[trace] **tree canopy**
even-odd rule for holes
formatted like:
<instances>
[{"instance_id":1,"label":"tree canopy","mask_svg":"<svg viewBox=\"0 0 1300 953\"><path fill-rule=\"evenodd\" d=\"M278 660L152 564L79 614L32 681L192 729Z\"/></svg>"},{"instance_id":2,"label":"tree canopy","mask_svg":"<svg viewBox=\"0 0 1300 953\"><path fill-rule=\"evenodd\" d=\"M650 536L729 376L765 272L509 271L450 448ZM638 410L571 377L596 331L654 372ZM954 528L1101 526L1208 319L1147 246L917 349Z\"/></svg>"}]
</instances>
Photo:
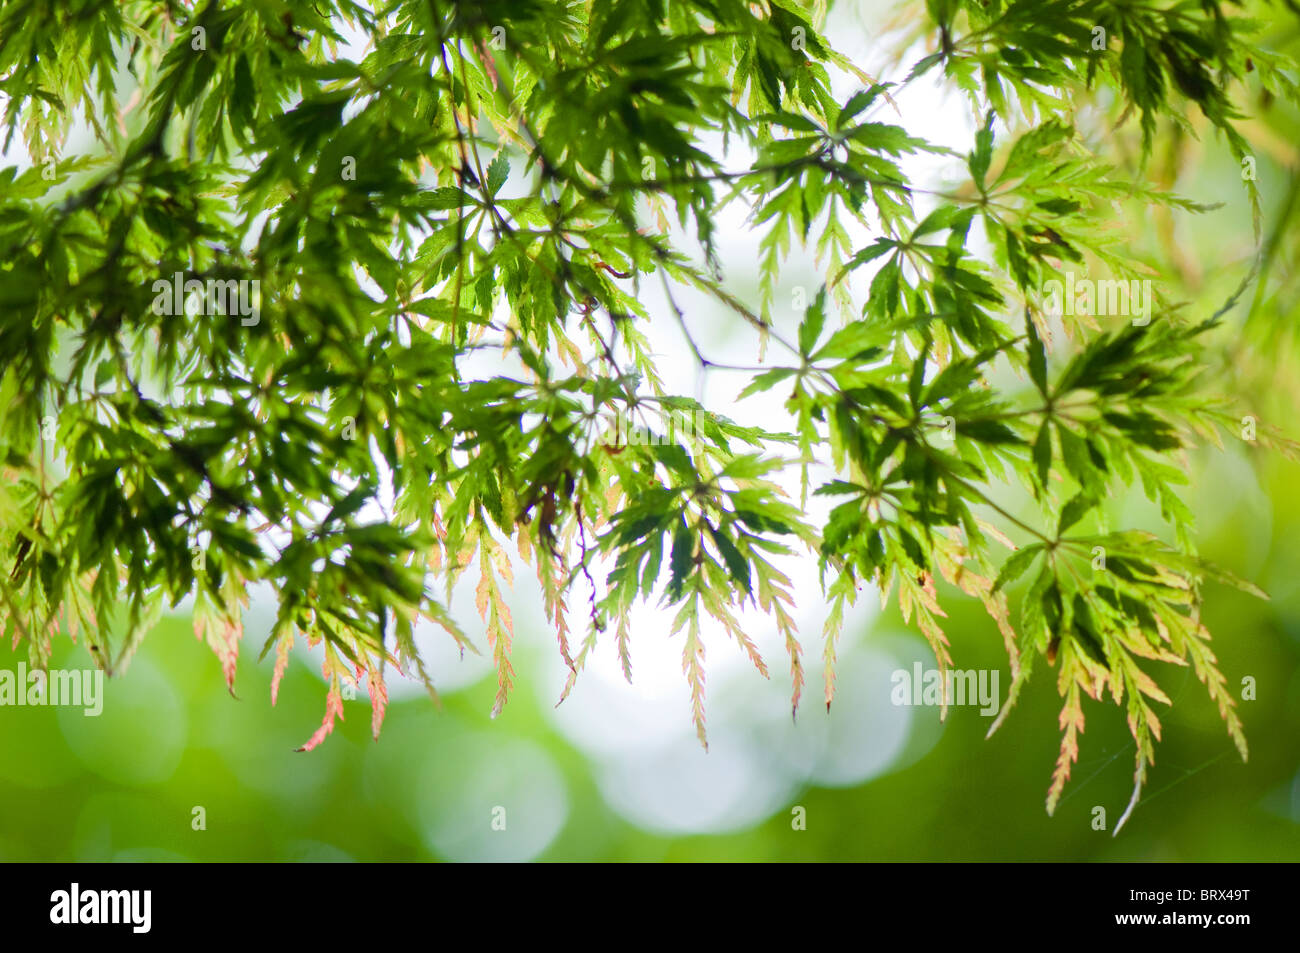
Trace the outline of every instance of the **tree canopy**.
<instances>
[{"instance_id":1,"label":"tree canopy","mask_svg":"<svg viewBox=\"0 0 1300 953\"><path fill-rule=\"evenodd\" d=\"M321 744L343 709L343 686L365 682L379 735L391 668L436 683L413 638L422 618L496 663L499 712L515 681L507 589L517 563L532 567L572 685L597 644L612 646L631 679L636 605L648 599L671 605L700 742L706 741L704 618L714 618L766 676L768 665L737 615L745 605L767 612L782 637L793 711L810 685L829 708L844 614L870 584L897 603L947 669L961 653L943 629L942 598L979 598L1004 639L1013 681L1003 716L1032 672L1054 667L1063 737L1046 804L1053 810L1078 754L1086 697L1120 706L1135 740L1138 789L1154 759L1166 696L1151 662L1193 667L1244 759L1247 741L1199 611L1207 579L1254 587L1197 558L1192 513L1180 497L1190 447L1242 438L1289 451L1290 444L1241 408L1216 344L1269 261L1246 115L1297 101L1295 62L1264 42L1268 16L1295 16L1292 4L1089 0L936 0L906 4L884 38L898 52L896 77L868 75L825 34L826 3L797 0L392 0L373 4L287 0L6 0L0 4L0 80L6 148L24 146L29 160L0 168L0 617L4 635L45 666L56 635L80 637L107 673L121 671L165 607L193 595L195 632L214 649L232 689L249 585L271 584L279 612L264 649L282 674L296 638L324 647L326 717L304 748ZM1216 203L1248 210L1260 247L1225 299L1183 298L1177 237L1151 225L1207 211ZM779 391L788 417L758 428L667 387L645 329L675 324L684 361L735 379L738 398ZM958 91L979 122L966 151L917 136L896 97L921 82ZM1197 198L1171 189L1159 148L1194 136L1242 167L1240 193ZM709 295L753 344L739 364L707 352L680 294ZM829 617L815 647L795 626L789 560L817 560ZM735 205L760 237L757 287L735 280L720 250L719 215ZM1116 524L1108 501L1135 485L1160 508L1165 533ZM790 290L781 269L802 248L818 255L821 287ZM474 581L479 621L453 618L449 593L464 576ZM919 158L948 169L948 183L917 178Z\"/></svg>"}]
</instances>

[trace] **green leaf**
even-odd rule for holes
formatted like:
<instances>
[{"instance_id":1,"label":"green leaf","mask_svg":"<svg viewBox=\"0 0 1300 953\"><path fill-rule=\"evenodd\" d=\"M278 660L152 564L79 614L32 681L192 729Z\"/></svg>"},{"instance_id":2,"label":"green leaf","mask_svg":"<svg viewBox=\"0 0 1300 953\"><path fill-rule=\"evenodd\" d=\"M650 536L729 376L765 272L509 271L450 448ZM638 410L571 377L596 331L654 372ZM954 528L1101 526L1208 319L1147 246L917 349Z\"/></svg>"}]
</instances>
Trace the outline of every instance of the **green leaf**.
<instances>
[{"instance_id":1,"label":"green leaf","mask_svg":"<svg viewBox=\"0 0 1300 953\"><path fill-rule=\"evenodd\" d=\"M723 532L709 527L713 539L726 564L732 579L742 586L746 593L750 592L750 567L748 562L739 551L733 542Z\"/></svg>"},{"instance_id":2,"label":"green leaf","mask_svg":"<svg viewBox=\"0 0 1300 953\"><path fill-rule=\"evenodd\" d=\"M1032 449L1032 454L1039 486L1046 490L1053 456L1049 422L1045 419L1040 427Z\"/></svg>"},{"instance_id":3,"label":"green leaf","mask_svg":"<svg viewBox=\"0 0 1300 953\"><path fill-rule=\"evenodd\" d=\"M695 538L682 520L674 532L673 545L670 560L670 578L667 589L667 594L670 602L675 602L681 598L683 587L693 565Z\"/></svg>"},{"instance_id":4,"label":"green leaf","mask_svg":"<svg viewBox=\"0 0 1300 953\"><path fill-rule=\"evenodd\" d=\"M835 121L836 128L844 129L845 124L871 105L886 88L886 86L878 84L867 89L861 90L849 98L840 111Z\"/></svg>"},{"instance_id":5,"label":"green leaf","mask_svg":"<svg viewBox=\"0 0 1300 953\"><path fill-rule=\"evenodd\" d=\"M495 197L506 181L509 173L509 163L504 151L494 158L487 169L488 184L488 193Z\"/></svg>"},{"instance_id":6,"label":"green leaf","mask_svg":"<svg viewBox=\"0 0 1300 953\"><path fill-rule=\"evenodd\" d=\"M1047 367L1045 350L1033 319L1026 313L1026 325L1028 340L1028 366L1030 377L1040 394L1048 398Z\"/></svg>"},{"instance_id":7,"label":"green leaf","mask_svg":"<svg viewBox=\"0 0 1300 953\"><path fill-rule=\"evenodd\" d=\"M1067 530L1074 525L1096 506L1097 501L1092 498L1085 492L1081 492L1069 500L1062 509L1058 524L1056 536L1060 537Z\"/></svg>"},{"instance_id":8,"label":"green leaf","mask_svg":"<svg viewBox=\"0 0 1300 953\"><path fill-rule=\"evenodd\" d=\"M800 325L798 340L800 352L806 356L811 354L812 350L820 336L825 320L825 308L826 290L823 285L813 301L806 309L804 318Z\"/></svg>"},{"instance_id":9,"label":"green leaf","mask_svg":"<svg viewBox=\"0 0 1300 953\"><path fill-rule=\"evenodd\" d=\"M796 368L776 368L757 375L738 395L737 400L741 400L756 393L768 390L776 384L785 379L794 375L798 372Z\"/></svg>"},{"instance_id":10,"label":"green leaf","mask_svg":"<svg viewBox=\"0 0 1300 953\"><path fill-rule=\"evenodd\" d=\"M977 186L983 191L985 184L985 177L989 168L992 155L994 110L990 110L986 115L985 122L982 128L976 133L976 147L970 155L968 163L971 174Z\"/></svg>"},{"instance_id":11,"label":"green leaf","mask_svg":"<svg viewBox=\"0 0 1300 953\"><path fill-rule=\"evenodd\" d=\"M1043 544L1032 544L1016 551L1005 561L996 578L992 590L995 594L1015 581L1027 572L1044 549Z\"/></svg>"}]
</instances>

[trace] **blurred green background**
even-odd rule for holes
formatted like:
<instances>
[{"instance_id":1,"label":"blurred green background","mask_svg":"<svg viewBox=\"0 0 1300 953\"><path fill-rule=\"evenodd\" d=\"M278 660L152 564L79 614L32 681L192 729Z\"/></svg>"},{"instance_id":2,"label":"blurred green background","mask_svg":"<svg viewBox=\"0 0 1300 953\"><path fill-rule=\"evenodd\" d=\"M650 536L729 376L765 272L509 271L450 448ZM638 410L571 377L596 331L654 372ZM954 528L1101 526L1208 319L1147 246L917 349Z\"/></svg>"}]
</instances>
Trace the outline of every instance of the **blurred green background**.
<instances>
[{"instance_id":1,"label":"blurred green background","mask_svg":"<svg viewBox=\"0 0 1300 953\"><path fill-rule=\"evenodd\" d=\"M1090 702L1079 762L1054 818L1043 804L1059 742L1054 671L1041 666L999 733L984 741L989 721L971 707L954 707L942 725L936 709L892 707L890 672L929 658L924 642L892 612L857 617L841 646L841 692L829 714L821 703L819 625L804 625L809 681L797 725L789 719L788 676L779 648L769 652L771 681L733 663L734 646L710 645L710 752L695 743L674 641L651 614L635 635L633 688L618 681L605 643L567 702L555 708L565 677L523 569L515 600L517 686L502 716L489 720L495 685L488 667L441 650L432 672L443 691L441 711L424 695L396 691L379 741L370 738L370 706L364 694L345 703L346 719L317 751L295 752L319 723L325 700L318 659L295 654L273 709L268 702L272 660L255 660L270 620L254 601L232 699L213 654L197 641L185 615L167 616L108 692L101 717L85 717L79 709L0 707L0 861L243 860L1088 860L1295 861L1300 856L1300 466L1257 444L1195 450L1187 499L1199 518L1202 554L1266 589L1268 603L1216 585L1207 590L1205 615L1228 686L1240 698L1243 678L1255 679L1256 699L1239 701L1252 756L1242 764L1203 688L1189 670L1151 669L1174 701L1142 801L1119 837L1110 834L1132 791L1133 749L1121 711L1112 704ZM1298 126L1292 110L1252 101L1265 117L1244 127L1259 151L1266 234L1277 238L1264 292L1232 313L1216 339L1225 390L1236 390L1259 421L1300 437L1295 294L1300 247L1300 202L1295 202ZM1224 201L1225 208L1196 220L1152 217L1142 241L1174 247L1182 261L1180 296L1207 313L1225 299L1249 267L1254 245L1240 172L1221 146L1170 133L1162 138L1148 175L1200 201ZM948 630L958 668L999 669L1003 698L1009 681L1001 636L978 604L947 590ZM859 63L878 58L878 5L840 4L832 34ZM970 111L954 98L931 117L912 111L920 135L950 123L969 148ZM1115 501L1116 525L1146 524L1150 509L1138 497ZM85 646L61 640L56 667L89 667ZM795 261L786 283L816 286L816 273ZM730 400L742 384L709 381L713 399ZM1290 21L1277 27L1280 45L1300 48ZM731 276L743 282L746 251L737 244ZM0 668L15 669L21 656L0 646ZM718 354L730 340L722 330L704 336ZM1093 829L1097 806L1106 809L1106 830ZM472 609L458 614L474 637Z\"/></svg>"},{"instance_id":2,"label":"blurred green background","mask_svg":"<svg viewBox=\"0 0 1300 953\"><path fill-rule=\"evenodd\" d=\"M0 708L0 860L380 860L479 859L619 860L1294 860L1300 857L1300 562L1293 542L1300 533L1300 495L1293 492L1295 466L1265 467L1269 479L1259 486L1242 462L1227 456L1204 463L1193 502L1205 516L1206 554L1260 582L1274 597L1268 604L1217 586L1208 593L1207 618L1230 687L1254 676L1258 699L1240 703L1251 747L1250 763L1241 764L1201 686L1185 671L1162 671L1161 681L1175 701L1143 801L1118 838L1092 828L1094 806L1103 805L1111 828L1131 791L1132 749L1119 709L1092 703L1079 764L1055 817L1044 814L1043 799L1057 745L1057 697L1048 670L1041 669L998 734L982 740L988 721L973 708L954 707L942 727L934 708L914 708L903 739L879 739L880 723L909 710L864 712L862 699L888 697L887 674L856 681L847 674L836 707L823 711L815 677L794 738L849 749L866 737L894 754L867 782L839 786L799 780L799 764L781 763L776 752L791 741L764 736L774 721L726 726L726 683L710 700L710 716L721 721L708 755L695 751L684 705L659 714L684 727L665 747L687 753L658 760L652 750L591 752L553 714L560 680L547 634L520 638L518 690L500 718L488 720L494 688L491 676L446 695L440 712L425 697L393 702L379 741L371 740L367 699L346 702L346 722L314 753L295 752L321 718L324 688L313 664L293 660L274 709L268 702L270 660L256 665L256 632L247 637L233 699L226 693L216 660L180 617L169 617L146 642L125 676L110 682L102 716L88 718L75 708ZM958 666L1001 668L1005 693L1005 659L997 631L976 603L949 599ZM845 667L881 652L907 667L927 650L888 613L846 636ZM726 834L655 830L637 788L672 814L685 794L717 803L714 817L697 823ZM788 726L780 673L770 685L746 671L734 683L743 694L774 686L761 705ZM743 791L717 792L753 775L767 800L755 807ZM66 646L59 665L86 666L83 648ZM713 775L699 776L697 760L717 759ZM806 830L795 829L793 807L805 808ZM505 807L505 830L493 830L496 807ZM195 807L204 808L206 829L194 830ZM771 776L795 783L773 794ZM583 702L581 681L566 706ZM757 810L767 815L730 831Z\"/></svg>"}]
</instances>

